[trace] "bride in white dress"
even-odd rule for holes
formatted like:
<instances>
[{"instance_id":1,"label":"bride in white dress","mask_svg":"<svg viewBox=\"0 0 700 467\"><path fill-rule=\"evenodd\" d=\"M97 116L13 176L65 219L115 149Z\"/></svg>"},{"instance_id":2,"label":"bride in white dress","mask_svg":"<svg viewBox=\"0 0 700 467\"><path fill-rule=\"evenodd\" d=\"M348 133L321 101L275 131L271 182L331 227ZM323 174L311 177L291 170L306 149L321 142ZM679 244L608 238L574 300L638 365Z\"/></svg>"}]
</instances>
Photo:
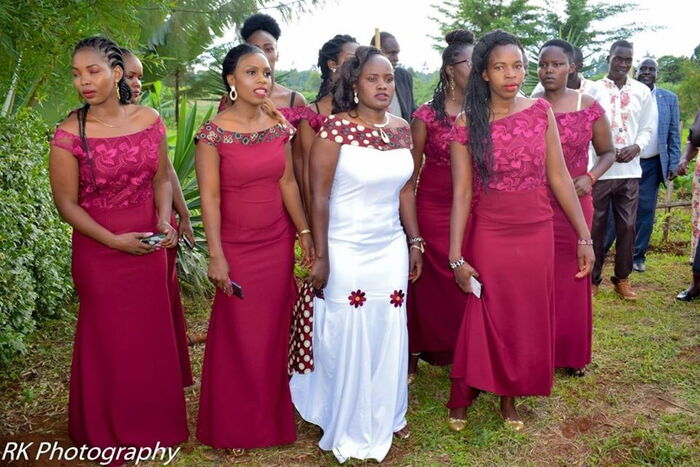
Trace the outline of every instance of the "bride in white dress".
<instances>
[{"instance_id":1,"label":"bride in white dress","mask_svg":"<svg viewBox=\"0 0 700 467\"><path fill-rule=\"evenodd\" d=\"M313 233L317 256L310 275L312 285L323 293L314 300L313 344L315 371L307 374L294 374L290 383L294 405L304 419L321 427L324 432L318 446L333 452L340 463L350 458L383 460L391 446L393 434L407 438L407 325L405 301L408 281L419 278L422 265L422 243L417 226L413 188L410 179L414 169L410 128L405 120L386 113L394 93L393 70L390 62L374 47L361 47L343 66L334 101L338 113L329 117L314 141L310 158Z\"/></svg>"}]
</instances>

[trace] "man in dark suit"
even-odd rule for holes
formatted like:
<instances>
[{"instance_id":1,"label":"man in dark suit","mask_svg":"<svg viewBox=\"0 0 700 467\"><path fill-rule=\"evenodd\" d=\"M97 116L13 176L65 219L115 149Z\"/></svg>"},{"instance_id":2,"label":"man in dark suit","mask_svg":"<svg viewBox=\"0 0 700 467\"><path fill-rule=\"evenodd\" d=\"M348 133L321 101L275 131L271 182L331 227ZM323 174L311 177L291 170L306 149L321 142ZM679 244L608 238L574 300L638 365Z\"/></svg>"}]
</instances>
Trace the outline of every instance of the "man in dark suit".
<instances>
[{"instance_id":1,"label":"man in dark suit","mask_svg":"<svg viewBox=\"0 0 700 467\"><path fill-rule=\"evenodd\" d=\"M407 70L397 67L400 50L398 42L394 36L390 33L384 31L380 33L380 48L383 54L387 56L394 68L395 78L395 95L390 107L389 112L395 115L400 116L407 121L411 122L412 114L416 107L414 100L413 91L412 75ZM374 35L370 43L376 47Z\"/></svg>"},{"instance_id":2,"label":"man in dark suit","mask_svg":"<svg viewBox=\"0 0 700 467\"><path fill-rule=\"evenodd\" d=\"M658 75L658 65L655 60L649 58L642 60L637 73L637 80L649 87L658 109L658 124L657 129L648 145L640 155L640 161L642 169L642 176L639 187L639 200L636 224L636 236L633 269L639 272L645 272L645 255L648 247L654 224L654 219L659 185L666 182L677 166L680 158L680 131L679 124L680 120L678 98L674 93L655 86Z\"/></svg>"}]
</instances>

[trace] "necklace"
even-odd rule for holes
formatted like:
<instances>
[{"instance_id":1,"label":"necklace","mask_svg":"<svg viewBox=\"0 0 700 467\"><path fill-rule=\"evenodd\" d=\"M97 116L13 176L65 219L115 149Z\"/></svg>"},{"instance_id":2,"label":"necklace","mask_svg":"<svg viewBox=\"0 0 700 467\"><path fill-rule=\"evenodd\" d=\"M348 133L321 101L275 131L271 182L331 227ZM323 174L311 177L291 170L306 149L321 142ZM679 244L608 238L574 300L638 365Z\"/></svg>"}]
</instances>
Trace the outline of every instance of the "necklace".
<instances>
[{"instance_id":1,"label":"necklace","mask_svg":"<svg viewBox=\"0 0 700 467\"><path fill-rule=\"evenodd\" d=\"M120 125L114 125L107 123L100 119L92 113L91 114L92 118L96 120L98 122L108 127L113 128L119 128L122 126ZM124 109L123 111L124 115L126 111Z\"/></svg>"},{"instance_id":2,"label":"necklace","mask_svg":"<svg viewBox=\"0 0 700 467\"><path fill-rule=\"evenodd\" d=\"M358 112L358 118L366 124L370 125L379 130L380 137L385 144L389 144L390 140L384 129L389 123L389 118L385 113L385 122L380 124L369 122L361 117Z\"/></svg>"}]
</instances>

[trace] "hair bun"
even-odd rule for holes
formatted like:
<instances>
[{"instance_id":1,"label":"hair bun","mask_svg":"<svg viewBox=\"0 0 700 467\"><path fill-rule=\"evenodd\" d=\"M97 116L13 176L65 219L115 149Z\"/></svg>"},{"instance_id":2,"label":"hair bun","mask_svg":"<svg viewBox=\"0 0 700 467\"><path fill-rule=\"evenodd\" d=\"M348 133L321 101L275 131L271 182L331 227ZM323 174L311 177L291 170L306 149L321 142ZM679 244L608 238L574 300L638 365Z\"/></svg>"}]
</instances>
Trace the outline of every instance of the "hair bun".
<instances>
[{"instance_id":1,"label":"hair bun","mask_svg":"<svg viewBox=\"0 0 700 467\"><path fill-rule=\"evenodd\" d=\"M448 45L459 44L474 44L475 38L473 33L463 29L458 29L448 32L445 36L445 40Z\"/></svg>"}]
</instances>

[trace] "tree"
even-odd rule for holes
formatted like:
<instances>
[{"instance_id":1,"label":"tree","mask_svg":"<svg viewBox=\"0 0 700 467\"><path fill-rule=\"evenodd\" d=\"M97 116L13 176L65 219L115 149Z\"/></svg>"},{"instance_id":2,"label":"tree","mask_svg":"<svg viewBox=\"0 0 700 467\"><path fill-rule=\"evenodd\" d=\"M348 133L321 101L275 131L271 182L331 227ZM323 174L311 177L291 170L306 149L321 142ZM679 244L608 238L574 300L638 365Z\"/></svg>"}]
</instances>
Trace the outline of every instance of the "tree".
<instances>
[{"instance_id":1,"label":"tree","mask_svg":"<svg viewBox=\"0 0 700 467\"><path fill-rule=\"evenodd\" d=\"M546 0L545 19L547 38L560 37L589 52L589 54L596 53L606 48L613 41L619 39L627 39L638 32L658 29L652 25L629 22L611 29L602 29L599 22L640 9L636 2L593 3L588 0Z\"/></svg>"},{"instance_id":2,"label":"tree","mask_svg":"<svg viewBox=\"0 0 700 467\"><path fill-rule=\"evenodd\" d=\"M91 35L100 34L108 36L123 45L130 46L135 43L140 27L138 16L139 9L147 7L158 11L168 0L125 0L118 2L103 0L84 1L78 0L16 0L12 2L0 2L0 101L2 106L0 114L9 115L24 107L46 104L51 101L61 102L63 105L44 105L43 110L50 114L65 115L66 97L75 96L71 105L78 105L77 95L71 91L70 74L70 59L74 45L81 39Z\"/></svg>"},{"instance_id":3,"label":"tree","mask_svg":"<svg viewBox=\"0 0 700 467\"><path fill-rule=\"evenodd\" d=\"M668 55L666 55L661 57L657 60L659 76L659 81L666 83L677 83L683 80L684 77L681 69L684 62L688 61L688 59L683 57L679 57Z\"/></svg>"},{"instance_id":4,"label":"tree","mask_svg":"<svg viewBox=\"0 0 700 467\"><path fill-rule=\"evenodd\" d=\"M176 0L170 2L170 6L165 10L154 8L144 9L141 18L144 27L141 31L140 43L145 44L141 51L159 58L154 62L157 66L146 66L147 79L155 81L159 79L172 80L175 93L175 102L179 102L185 73L189 70L196 59L209 48L216 39L232 28L238 28L246 17L261 9L277 9L285 18L289 18L292 14L307 11L308 7L317 4L320 0L302 0L286 3L274 2L266 0ZM175 122L179 122L179 110L175 106Z\"/></svg>"},{"instance_id":5,"label":"tree","mask_svg":"<svg viewBox=\"0 0 700 467\"><path fill-rule=\"evenodd\" d=\"M489 31L499 28L516 35L524 46L537 44L546 38L538 8L532 5L529 0L442 0L442 2L433 6L437 12L439 16L429 18L439 25L440 31L443 35L448 31L459 28L463 28L471 31L478 37ZM444 41L442 37L433 37L436 41L435 49L441 50L444 46Z\"/></svg>"}]
</instances>

